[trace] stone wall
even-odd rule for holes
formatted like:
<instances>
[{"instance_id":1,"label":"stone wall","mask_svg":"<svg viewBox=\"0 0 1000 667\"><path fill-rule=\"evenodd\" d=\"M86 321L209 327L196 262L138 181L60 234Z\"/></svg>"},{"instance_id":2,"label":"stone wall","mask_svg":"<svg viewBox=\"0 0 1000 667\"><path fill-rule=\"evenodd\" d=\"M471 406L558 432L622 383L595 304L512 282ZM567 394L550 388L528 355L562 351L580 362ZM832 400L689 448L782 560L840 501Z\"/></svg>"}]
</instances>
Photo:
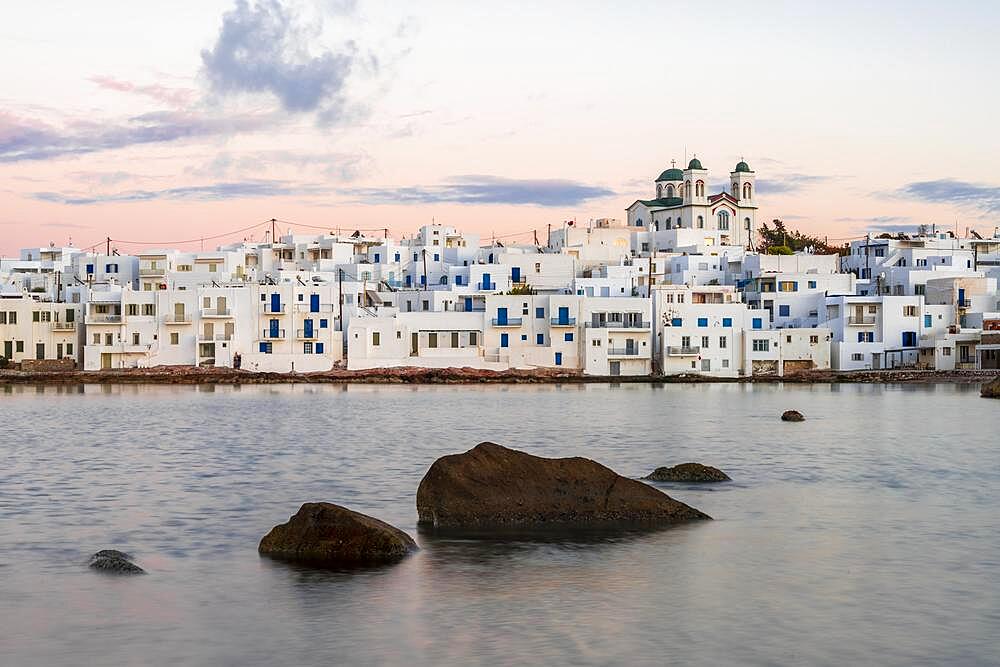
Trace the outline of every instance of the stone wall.
<instances>
[{"instance_id":1,"label":"stone wall","mask_svg":"<svg viewBox=\"0 0 1000 667\"><path fill-rule=\"evenodd\" d=\"M20 362L21 370L24 371L43 372L62 371L71 371L76 369L76 363L74 359L66 357L62 359L51 359L39 360L25 359Z\"/></svg>"}]
</instances>

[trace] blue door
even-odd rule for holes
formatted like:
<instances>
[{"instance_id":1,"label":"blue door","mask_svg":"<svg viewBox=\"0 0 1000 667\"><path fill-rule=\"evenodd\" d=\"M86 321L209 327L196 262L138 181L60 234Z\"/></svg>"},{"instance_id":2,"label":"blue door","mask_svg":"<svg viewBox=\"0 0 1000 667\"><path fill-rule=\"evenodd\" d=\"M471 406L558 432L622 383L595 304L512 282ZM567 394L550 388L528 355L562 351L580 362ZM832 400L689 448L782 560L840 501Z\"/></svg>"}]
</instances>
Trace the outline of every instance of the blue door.
<instances>
[{"instance_id":1,"label":"blue door","mask_svg":"<svg viewBox=\"0 0 1000 667\"><path fill-rule=\"evenodd\" d=\"M569 323L569 311L568 307L559 307L558 312L558 324L565 325Z\"/></svg>"},{"instance_id":2,"label":"blue door","mask_svg":"<svg viewBox=\"0 0 1000 667\"><path fill-rule=\"evenodd\" d=\"M315 353L318 354L323 354L324 352L324 343L318 341L315 345Z\"/></svg>"},{"instance_id":3,"label":"blue door","mask_svg":"<svg viewBox=\"0 0 1000 667\"><path fill-rule=\"evenodd\" d=\"M562 365L562 353L560 352L556 352L555 355L555 365L560 366Z\"/></svg>"},{"instance_id":4,"label":"blue door","mask_svg":"<svg viewBox=\"0 0 1000 667\"><path fill-rule=\"evenodd\" d=\"M319 312L320 302L320 296L317 294L310 294L310 312Z\"/></svg>"},{"instance_id":5,"label":"blue door","mask_svg":"<svg viewBox=\"0 0 1000 667\"><path fill-rule=\"evenodd\" d=\"M465 297L464 301L465 307L465 311L470 313L473 309L473 301L471 297Z\"/></svg>"},{"instance_id":6,"label":"blue door","mask_svg":"<svg viewBox=\"0 0 1000 667\"><path fill-rule=\"evenodd\" d=\"M508 325L508 309L504 307L497 309L497 325Z\"/></svg>"},{"instance_id":7,"label":"blue door","mask_svg":"<svg viewBox=\"0 0 1000 667\"><path fill-rule=\"evenodd\" d=\"M509 347L509 335L506 333L502 333L500 337L500 347L505 348Z\"/></svg>"},{"instance_id":8,"label":"blue door","mask_svg":"<svg viewBox=\"0 0 1000 667\"><path fill-rule=\"evenodd\" d=\"M313 319L304 319L304 333L306 338L310 338L313 337Z\"/></svg>"},{"instance_id":9,"label":"blue door","mask_svg":"<svg viewBox=\"0 0 1000 667\"><path fill-rule=\"evenodd\" d=\"M965 288L959 288L958 293L958 303L959 307L964 306L965 300Z\"/></svg>"},{"instance_id":10,"label":"blue door","mask_svg":"<svg viewBox=\"0 0 1000 667\"><path fill-rule=\"evenodd\" d=\"M486 290L492 289L491 282L491 277L489 273L483 273L482 278L481 289Z\"/></svg>"},{"instance_id":11,"label":"blue door","mask_svg":"<svg viewBox=\"0 0 1000 667\"><path fill-rule=\"evenodd\" d=\"M271 319L269 323L269 338L279 338L279 320L275 319Z\"/></svg>"},{"instance_id":12,"label":"blue door","mask_svg":"<svg viewBox=\"0 0 1000 667\"><path fill-rule=\"evenodd\" d=\"M521 275L519 267L512 267L511 272L511 278L512 282L517 283L520 281Z\"/></svg>"},{"instance_id":13,"label":"blue door","mask_svg":"<svg viewBox=\"0 0 1000 667\"><path fill-rule=\"evenodd\" d=\"M407 287L411 287L412 283L412 276L410 275L406 275L405 278L405 286Z\"/></svg>"},{"instance_id":14,"label":"blue door","mask_svg":"<svg viewBox=\"0 0 1000 667\"><path fill-rule=\"evenodd\" d=\"M281 312L281 302L280 293L272 293L270 301L270 312Z\"/></svg>"}]
</instances>

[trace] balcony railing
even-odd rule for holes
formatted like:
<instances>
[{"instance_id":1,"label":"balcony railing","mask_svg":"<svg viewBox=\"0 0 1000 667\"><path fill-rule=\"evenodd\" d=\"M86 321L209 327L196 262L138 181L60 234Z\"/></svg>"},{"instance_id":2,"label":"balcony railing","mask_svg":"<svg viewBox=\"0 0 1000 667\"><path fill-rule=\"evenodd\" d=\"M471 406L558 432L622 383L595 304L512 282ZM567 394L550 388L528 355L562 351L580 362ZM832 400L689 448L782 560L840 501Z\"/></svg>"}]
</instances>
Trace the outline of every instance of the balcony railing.
<instances>
[{"instance_id":1,"label":"balcony railing","mask_svg":"<svg viewBox=\"0 0 1000 667\"><path fill-rule=\"evenodd\" d=\"M303 329L297 329L296 332L296 338L304 340L313 340L318 338L318 330L316 329L307 330Z\"/></svg>"},{"instance_id":2,"label":"balcony railing","mask_svg":"<svg viewBox=\"0 0 1000 667\"><path fill-rule=\"evenodd\" d=\"M269 329L265 329L262 333L262 339L285 339L285 329L279 329L273 330Z\"/></svg>"},{"instance_id":3,"label":"balcony railing","mask_svg":"<svg viewBox=\"0 0 1000 667\"><path fill-rule=\"evenodd\" d=\"M518 327L522 325L523 318L517 317L519 318L508 318L504 319L494 318L491 319L491 325L495 327L504 327L509 326L514 327Z\"/></svg>"},{"instance_id":4,"label":"balcony railing","mask_svg":"<svg viewBox=\"0 0 1000 667\"><path fill-rule=\"evenodd\" d=\"M588 322L586 325L587 328L627 329L648 329L651 323L640 320L634 320L632 321L612 321Z\"/></svg>"},{"instance_id":5,"label":"balcony railing","mask_svg":"<svg viewBox=\"0 0 1000 667\"><path fill-rule=\"evenodd\" d=\"M166 267L162 268L139 268L139 274L141 278L146 276L151 277L160 276L164 276L166 272Z\"/></svg>"},{"instance_id":6,"label":"balcony railing","mask_svg":"<svg viewBox=\"0 0 1000 667\"><path fill-rule=\"evenodd\" d=\"M638 356L639 352L638 348L629 348L608 348L608 356Z\"/></svg>"},{"instance_id":7,"label":"balcony railing","mask_svg":"<svg viewBox=\"0 0 1000 667\"><path fill-rule=\"evenodd\" d=\"M849 317L849 325L857 326L874 325L875 323L875 315L865 315L861 316L853 315Z\"/></svg>"},{"instance_id":8,"label":"balcony railing","mask_svg":"<svg viewBox=\"0 0 1000 667\"><path fill-rule=\"evenodd\" d=\"M262 311L266 314L283 314L286 312L286 308L287 304L280 304L277 309L273 309L272 305L268 302L262 302Z\"/></svg>"},{"instance_id":9,"label":"balcony railing","mask_svg":"<svg viewBox=\"0 0 1000 667\"><path fill-rule=\"evenodd\" d=\"M220 309L218 308L203 308L200 315L204 318L217 318L232 317L232 311L227 308Z\"/></svg>"},{"instance_id":10,"label":"balcony railing","mask_svg":"<svg viewBox=\"0 0 1000 667\"><path fill-rule=\"evenodd\" d=\"M191 316L184 314L171 314L166 317L166 324L191 324L192 321Z\"/></svg>"},{"instance_id":11,"label":"balcony railing","mask_svg":"<svg viewBox=\"0 0 1000 667\"><path fill-rule=\"evenodd\" d=\"M198 337L198 343L212 343L222 341L232 341L232 334L224 334L215 334L210 337L205 337L203 334Z\"/></svg>"},{"instance_id":12,"label":"balcony railing","mask_svg":"<svg viewBox=\"0 0 1000 667\"><path fill-rule=\"evenodd\" d=\"M575 317L564 318L560 318L551 318L550 323L551 326L575 326L577 321Z\"/></svg>"},{"instance_id":13,"label":"balcony railing","mask_svg":"<svg viewBox=\"0 0 1000 667\"><path fill-rule=\"evenodd\" d=\"M122 322L122 316L119 314L89 314L86 319L88 323L99 324L116 324Z\"/></svg>"},{"instance_id":14,"label":"balcony railing","mask_svg":"<svg viewBox=\"0 0 1000 667\"><path fill-rule=\"evenodd\" d=\"M491 282L487 283L481 282L476 285L477 289L482 291L489 290L496 290L496 283Z\"/></svg>"},{"instance_id":15,"label":"balcony railing","mask_svg":"<svg viewBox=\"0 0 1000 667\"><path fill-rule=\"evenodd\" d=\"M667 350L668 352L668 356L694 356L700 354L700 347L690 346L668 346Z\"/></svg>"},{"instance_id":16,"label":"balcony railing","mask_svg":"<svg viewBox=\"0 0 1000 667\"><path fill-rule=\"evenodd\" d=\"M76 322L72 321L66 322L56 321L52 323L52 329L55 331L76 331Z\"/></svg>"}]
</instances>

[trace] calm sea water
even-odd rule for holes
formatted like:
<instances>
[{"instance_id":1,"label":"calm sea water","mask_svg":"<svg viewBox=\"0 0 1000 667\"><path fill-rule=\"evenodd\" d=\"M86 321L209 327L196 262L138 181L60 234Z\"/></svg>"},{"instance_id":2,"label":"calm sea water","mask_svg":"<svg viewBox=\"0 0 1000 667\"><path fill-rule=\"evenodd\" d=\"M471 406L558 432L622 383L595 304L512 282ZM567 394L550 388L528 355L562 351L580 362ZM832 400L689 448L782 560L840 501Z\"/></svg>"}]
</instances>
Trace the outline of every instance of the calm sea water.
<instances>
[{"instance_id":1,"label":"calm sea water","mask_svg":"<svg viewBox=\"0 0 1000 667\"><path fill-rule=\"evenodd\" d=\"M0 665L510 664L975 665L1000 662L1000 402L979 399L977 386L592 385L485 387L105 387L0 389ZM714 516L717 520L646 534L549 542L465 541L417 534L414 495L420 478L434 459L488 439L545 456L589 456L635 478L661 466L693 460L719 466L736 480L721 486L660 485L668 493ZM315 571L258 558L259 537L311 499L333 501L387 520L416 536L423 550L397 566L353 572ZM88 571L84 561L94 550L113 547L131 551L149 575L117 579ZM783 424L777 416L790 407L808 415L803 424Z\"/></svg>"}]
</instances>

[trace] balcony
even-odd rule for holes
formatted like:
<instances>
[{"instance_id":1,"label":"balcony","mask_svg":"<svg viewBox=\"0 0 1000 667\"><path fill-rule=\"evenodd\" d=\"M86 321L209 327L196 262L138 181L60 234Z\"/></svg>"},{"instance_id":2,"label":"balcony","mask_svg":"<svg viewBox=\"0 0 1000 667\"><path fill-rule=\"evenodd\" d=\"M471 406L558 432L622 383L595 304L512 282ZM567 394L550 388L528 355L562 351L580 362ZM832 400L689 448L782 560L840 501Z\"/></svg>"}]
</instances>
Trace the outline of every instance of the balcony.
<instances>
[{"instance_id":1,"label":"balcony","mask_svg":"<svg viewBox=\"0 0 1000 667\"><path fill-rule=\"evenodd\" d=\"M853 315L848 318L848 324L852 326L869 326L875 324L875 315L865 315L861 316Z\"/></svg>"},{"instance_id":2,"label":"balcony","mask_svg":"<svg viewBox=\"0 0 1000 667\"><path fill-rule=\"evenodd\" d=\"M319 333L318 329L304 330L306 329L297 329L296 332L296 338L302 340L315 340L319 337Z\"/></svg>"},{"instance_id":3,"label":"balcony","mask_svg":"<svg viewBox=\"0 0 1000 667\"><path fill-rule=\"evenodd\" d=\"M590 322L586 324L586 328L618 329L627 330L650 330L650 323L639 320L632 321L612 321Z\"/></svg>"},{"instance_id":4,"label":"balcony","mask_svg":"<svg viewBox=\"0 0 1000 667\"><path fill-rule=\"evenodd\" d=\"M226 309L210 308L201 308L201 317L210 319L213 318L228 318L232 317L232 313L231 309L225 308Z\"/></svg>"},{"instance_id":5,"label":"balcony","mask_svg":"<svg viewBox=\"0 0 1000 667\"><path fill-rule=\"evenodd\" d=\"M285 329L264 329L261 338L265 340L284 339L285 337Z\"/></svg>"},{"instance_id":6,"label":"balcony","mask_svg":"<svg viewBox=\"0 0 1000 667\"><path fill-rule=\"evenodd\" d=\"M204 334L199 335L197 340L199 344L205 343L209 343L231 341L234 335L230 334L221 333L208 337L204 336Z\"/></svg>"},{"instance_id":7,"label":"balcony","mask_svg":"<svg viewBox=\"0 0 1000 667\"><path fill-rule=\"evenodd\" d=\"M184 314L171 314L165 317L165 323L169 325L187 325L192 323L192 319L191 316Z\"/></svg>"},{"instance_id":8,"label":"balcony","mask_svg":"<svg viewBox=\"0 0 1000 667\"><path fill-rule=\"evenodd\" d=\"M957 302L958 307L961 308L966 308L966 309L971 307L972 303L970 299L965 299Z\"/></svg>"},{"instance_id":9,"label":"balcony","mask_svg":"<svg viewBox=\"0 0 1000 667\"><path fill-rule=\"evenodd\" d=\"M507 318L502 320L497 318L491 318L491 325L495 327L518 327L522 326L523 318Z\"/></svg>"},{"instance_id":10,"label":"balcony","mask_svg":"<svg viewBox=\"0 0 1000 667\"><path fill-rule=\"evenodd\" d=\"M489 283L483 283L481 282L476 285L477 290L483 291L496 290L496 283L491 282Z\"/></svg>"},{"instance_id":11,"label":"balcony","mask_svg":"<svg viewBox=\"0 0 1000 667\"><path fill-rule=\"evenodd\" d=\"M52 323L52 331L76 331L76 322L74 321L64 322L56 321Z\"/></svg>"},{"instance_id":12,"label":"balcony","mask_svg":"<svg viewBox=\"0 0 1000 667\"><path fill-rule=\"evenodd\" d=\"M700 354L700 347L690 346L668 346L667 350L668 356L696 356Z\"/></svg>"},{"instance_id":13,"label":"balcony","mask_svg":"<svg viewBox=\"0 0 1000 667\"><path fill-rule=\"evenodd\" d=\"M576 321L577 321L575 317L568 318L551 318L550 322L550 326L557 327L571 327L576 326Z\"/></svg>"},{"instance_id":14,"label":"balcony","mask_svg":"<svg viewBox=\"0 0 1000 667\"><path fill-rule=\"evenodd\" d=\"M167 270L165 267L161 268L154 268L149 267L145 268L139 268L139 277L160 277L165 276Z\"/></svg>"},{"instance_id":15,"label":"balcony","mask_svg":"<svg viewBox=\"0 0 1000 667\"><path fill-rule=\"evenodd\" d=\"M273 309L271 304L268 302L262 302L262 311L264 314L275 315L282 315L286 313L287 304L280 304L277 309Z\"/></svg>"},{"instance_id":16,"label":"balcony","mask_svg":"<svg viewBox=\"0 0 1000 667\"><path fill-rule=\"evenodd\" d=\"M119 314L88 314L85 321L89 324L120 324L122 321L122 316Z\"/></svg>"},{"instance_id":17,"label":"balcony","mask_svg":"<svg viewBox=\"0 0 1000 667\"><path fill-rule=\"evenodd\" d=\"M624 357L639 356L639 348L630 348L626 347L624 348L608 348L608 357Z\"/></svg>"}]
</instances>

